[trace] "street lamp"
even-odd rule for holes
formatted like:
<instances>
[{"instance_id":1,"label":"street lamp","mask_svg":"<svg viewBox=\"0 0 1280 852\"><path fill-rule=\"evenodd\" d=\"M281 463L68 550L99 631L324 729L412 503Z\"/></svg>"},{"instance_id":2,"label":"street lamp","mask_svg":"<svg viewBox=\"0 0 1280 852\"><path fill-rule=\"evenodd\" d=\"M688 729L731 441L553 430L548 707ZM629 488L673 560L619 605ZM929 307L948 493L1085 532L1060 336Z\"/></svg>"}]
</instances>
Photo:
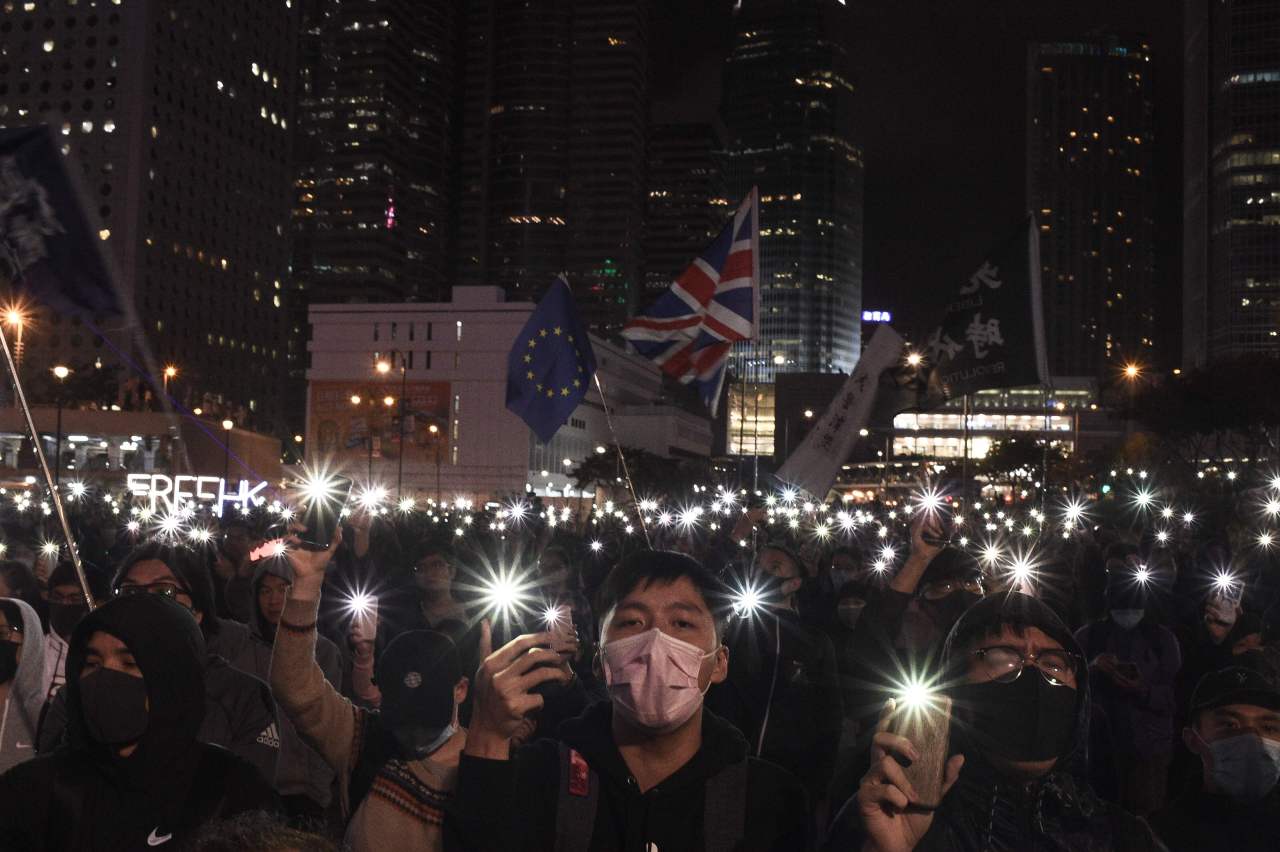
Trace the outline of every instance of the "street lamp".
<instances>
[{"instance_id":1,"label":"street lamp","mask_svg":"<svg viewBox=\"0 0 1280 852\"><path fill-rule=\"evenodd\" d=\"M54 479L54 487L56 491L60 481L61 461L62 416L64 401L63 391L65 379L71 374L72 370L64 365L55 365L51 371L58 381L58 389L56 397L56 425Z\"/></svg>"},{"instance_id":2,"label":"street lamp","mask_svg":"<svg viewBox=\"0 0 1280 852\"><path fill-rule=\"evenodd\" d=\"M163 371L163 390L167 396L169 381L178 375L178 369L172 365L166 365Z\"/></svg>"},{"instance_id":3,"label":"street lamp","mask_svg":"<svg viewBox=\"0 0 1280 852\"><path fill-rule=\"evenodd\" d=\"M12 305L5 310L5 321L15 332L15 342L14 353L16 365L21 365L24 353L23 332L26 320L26 316L19 305Z\"/></svg>"},{"instance_id":4,"label":"street lamp","mask_svg":"<svg viewBox=\"0 0 1280 852\"><path fill-rule=\"evenodd\" d=\"M436 498L437 504L441 501L441 464L440 427L435 423L431 423L428 428L429 433L433 436L435 445L434 460L435 464Z\"/></svg>"},{"instance_id":5,"label":"street lamp","mask_svg":"<svg viewBox=\"0 0 1280 852\"><path fill-rule=\"evenodd\" d=\"M381 375L387 375L392 371L398 357L401 380L398 414L397 434L399 447L398 454L397 487L397 500L402 496L404 448L404 432L406 408L407 382L407 360L405 354L399 350L393 349L387 353L387 357L378 359L375 363L375 371ZM395 404L395 399L390 396L384 397L384 403L389 407Z\"/></svg>"},{"instance_id":6,"label":"street lamp","mask_svg":"<svg viewBox=\"0 0 1280 852\"><path fill-rule=\"evenodd\" d=\"M230 450L231 432L235 425L233 421L229 419L224 419L221 423L222 427L226 433L224 443L224 473L223 480L225 484L229 477L229 462Z\"/></svg>"}]
</instances>

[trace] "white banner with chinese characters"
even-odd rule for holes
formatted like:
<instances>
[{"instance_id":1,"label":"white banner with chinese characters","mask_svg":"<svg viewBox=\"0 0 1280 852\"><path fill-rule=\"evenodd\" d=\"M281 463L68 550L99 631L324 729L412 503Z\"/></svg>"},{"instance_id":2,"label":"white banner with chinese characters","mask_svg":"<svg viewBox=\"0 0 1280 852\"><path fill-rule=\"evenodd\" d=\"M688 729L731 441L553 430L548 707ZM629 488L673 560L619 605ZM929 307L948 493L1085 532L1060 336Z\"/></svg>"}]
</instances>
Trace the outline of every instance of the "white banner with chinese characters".
<instances>
[{"instance_id":1,"label":"white banner with chinese characters","mask_svg":"<svg viewBox=\"0 0 1280 852\"><path fill-rule=\"evenodd\" d=\"M822 416L779 470L777 476L782 482L802 488L819 500L824 500L859 437L859 432L869 421L881 373L900 363L904 346L904 339L888 325L882 325L876 331L853 372Z\"/></svg>"}]
</instances>

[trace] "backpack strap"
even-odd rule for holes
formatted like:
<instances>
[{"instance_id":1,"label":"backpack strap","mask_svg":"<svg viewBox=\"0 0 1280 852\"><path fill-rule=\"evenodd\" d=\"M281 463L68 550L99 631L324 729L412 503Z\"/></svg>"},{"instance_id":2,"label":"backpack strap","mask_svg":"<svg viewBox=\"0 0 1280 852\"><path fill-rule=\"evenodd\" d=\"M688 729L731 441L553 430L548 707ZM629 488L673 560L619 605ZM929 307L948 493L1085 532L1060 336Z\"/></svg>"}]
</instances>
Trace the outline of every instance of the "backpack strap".
<instances>
[{"instance_id":1,"label":"backpack strap","mask_svg":"<svg viewBox=\"0 0 1280 852\"><path fill-rule=\"evenodd\" d=\"M747 800L748 760L744 759L727 767L707 781L705 793L704 818L704 852L735 852L744 838Z\"/></svg>"},{"instance_id":2,"label":"backpack strap","mask_svg":"<svg viewBox=\"0 0 1280 852\"><path fill-rule=\"evenodd\" d=\"M582 755L561 741L558 745L560 766L556 816L556 852L589 852L599 798L599 780L595 771L591 769Z\"/></svg>"}]
</instances>

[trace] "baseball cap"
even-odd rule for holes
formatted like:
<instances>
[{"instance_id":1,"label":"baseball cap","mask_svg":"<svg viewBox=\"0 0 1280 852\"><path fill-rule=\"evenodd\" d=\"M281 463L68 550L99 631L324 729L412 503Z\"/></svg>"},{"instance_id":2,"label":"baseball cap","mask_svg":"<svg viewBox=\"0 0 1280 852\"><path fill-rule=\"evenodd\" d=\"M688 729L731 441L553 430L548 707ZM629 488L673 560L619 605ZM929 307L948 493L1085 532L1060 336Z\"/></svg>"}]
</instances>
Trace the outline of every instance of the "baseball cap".
<instances>
[{"instance_id":1,"label":"baseball cap","mask_svg":"<svg viewBox=\"0 0 1280 852\"><path fill-rule=\"evenodd\" d=\"M391 642L378 660L375 679L382 696L381 712L384 722L391 728L411 725L431 729L443 729L451 723L453 716L453 689L463 674L456 646L448 636L434 631L419 630L404 633Z\"/></svg>"},{"instance_id":2,"label":"baseball cap","mask_svg":"<svg viewBox=\"0 0 1280 852\"><path fill-rule=\"evenodd\" d=\"M1201 678L1194 691L1191 702L1191 713L1233 704L1247 704L1280 711L1280 690L1261 672L1241 666L1235 666L1209 673Z\"/></svg>"}]
</instances>

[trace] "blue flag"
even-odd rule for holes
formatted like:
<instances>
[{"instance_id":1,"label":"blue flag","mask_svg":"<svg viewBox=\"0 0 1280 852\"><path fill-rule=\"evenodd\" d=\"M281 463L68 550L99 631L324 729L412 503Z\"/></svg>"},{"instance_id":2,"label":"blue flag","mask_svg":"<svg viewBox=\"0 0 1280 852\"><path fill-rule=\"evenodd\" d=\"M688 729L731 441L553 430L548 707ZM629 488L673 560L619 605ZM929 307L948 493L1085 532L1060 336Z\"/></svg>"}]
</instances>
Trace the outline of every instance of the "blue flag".
<instances>
[{"instance_id":1,"label":"blue flag","mask_svg":"<svg viewBox=\"0 0 1280 852\"><path fill-rule=\"evenodd\" d=\"M103 243L110 235L91 222L51 130L46 125L0 130L0 277L12 283L17 291L24 292L58 311L91 314L96 318L123 312Z\"/></svg>"},{"instance_id":2,"label":"blue flag","mask_svg":"<svg viewBox=\"0 0 1280 852\"><path fill-rule=\"evenodd\" d=\"M543 443L549 442L585 397L596 368L596 361L587 332L578 316L571 291L564 277L560 275L540 302L514 342L508 358L507 408L522 418Z\"/></svg>"}]
</instances>

